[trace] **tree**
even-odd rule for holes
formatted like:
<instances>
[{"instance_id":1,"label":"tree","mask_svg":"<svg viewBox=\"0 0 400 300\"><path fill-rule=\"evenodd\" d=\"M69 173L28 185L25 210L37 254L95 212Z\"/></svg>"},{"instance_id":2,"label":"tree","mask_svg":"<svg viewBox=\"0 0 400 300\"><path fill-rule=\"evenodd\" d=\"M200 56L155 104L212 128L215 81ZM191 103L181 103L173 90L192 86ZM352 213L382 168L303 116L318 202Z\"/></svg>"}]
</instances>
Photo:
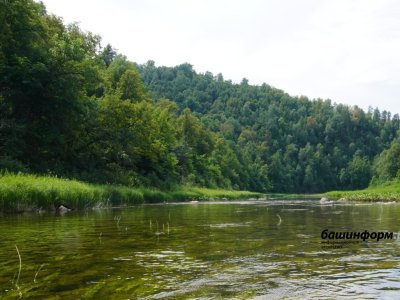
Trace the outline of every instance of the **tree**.
<instances>
[{"instance_id":1,"label":"tree","mask_svg":"<svg viewBox=\"0 0 400 300\"><path fill-rule=\"evenodd\" d=\"M126 56L120 55L121 54L117 55L116 55L110 64L107 69L107 73L109 80L111 84L111 89L115 91L117 88L121 78L125 73L127 70L135 71L135 67L133 63L127 60Z\"/></svg>"},{"instance_id":2,"label":"tree","mask_svg":"<svg viewBox=\"0 0 400 300\"><path fill-rule=\"evenodd\" d=\"M117 51L109 44L107 44L105 48L103 50L100 55L100 57L103 61L106 67L109 67L110 65L113 61L117 54Z\"/></svg>"},{"instance_id":3,"label":"tree","mask_svg":"<svg viewBox=\"0 0 400 300\"><path fill-rule=\"evenodd\" d=\"M370 163L366 157L362 157L359 155L355 154L353 158L349 163L347 167L341 170L340 175L340 180L345 188L360 189L367 187L371 179L371 168Z\"/></svg>"},{"instance_id":4,"label":"tree","mask_svg":"<svg viewBox=\"0 0 400 300\"><path fill-rule=\"evenodd\" d=\"M128 69L121 77L117 85L117 90L120 94L121 99L125 100L129 100L139 102L145 99L146 95L146 91L138 73L136 71Z\"/></svg>"},{"instance_id":5,"label":"tree","mask_svg":"<svg viewBox=\"0 0 400 300\"><path fill-rule=\"evenodd\" d=\"M14 0L0 3L3 18L1 20L4 30L1 35L0 52L2 57L0 71L0 96L10 119L17 124L18 130L13 132L18 135L14 140L16 144L13 146L8 143L7 148L19 148L13 156L40 171L51 169L63 170L66 162L71 162L75 154L71 152L71 143L78 139L80 130L89 106L89 90L100 81L97 72L96 62L92 59L96 54L99 38L91 34L83 34L76 25L65 27L59 19L47 15L42 4L27 0Z\"/></svg>"},{"instance_id":6,"label":"tree","mask_svg":"<svg viewBox=\"0 0 400 300\"><path fill-rule=\"evenodd\" d=\"M397 177L400 178L399 174L400 166L400 142L398 138L392 141L390 148L383 151L375 159L373 165L373 174L378 180L382 182L392 180Z\"/></svg>"}]
</instances>

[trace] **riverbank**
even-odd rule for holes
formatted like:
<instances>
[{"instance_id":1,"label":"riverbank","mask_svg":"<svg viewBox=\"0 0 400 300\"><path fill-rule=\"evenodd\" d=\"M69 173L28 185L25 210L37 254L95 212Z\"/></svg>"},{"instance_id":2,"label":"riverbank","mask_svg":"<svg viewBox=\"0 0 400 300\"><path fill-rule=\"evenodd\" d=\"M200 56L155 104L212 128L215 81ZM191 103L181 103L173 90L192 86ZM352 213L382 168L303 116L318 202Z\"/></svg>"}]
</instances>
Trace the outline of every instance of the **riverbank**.
<instances>
[{"instance_id":1,"label":"riverbank","mask_svg":"<svg viewBox=\"0 0 400 300\"><path fill-rule=\"evenodd\" d=\"M267 193L268 200L300 200L298 199L307 200L313 199L315 200L320 199L325 195L323 194L295 194L275 193Z\"/></svg>"},{"instance_id":2,"label":"riverbank","mask_svg":"<svg viewBox=\"0 0 400 300\"><path fill-rule=\"evenodd\" d=\"M169 191L162 191L150 188L131 188L123 186L91 184L75 180L66 179L47 176L42 176L22 174L5 174L0 176L0 212L19 212L39 210L55 210L61 205L67 208L74 209L85 209L99 207L123 206L146 203L158 203L174 201L174 202L196 200L229 199L254 198L261 198L263 194L245 191L235 191L189 187L178 187Z\"/></svg>"},{"instance_id":3,"label":"riverbank","mask_svg":"<svg viewBox=\"0 0 400 300\"><path fill-rule=\"evenodd\" d=\"M369 188L363 190L343 191L332 191L325 194L328 198L333 199L345 199L351 201L400 201L400 181L393 181L389 182L375 186L367 187Z\"/></svg>"}]
</instances>

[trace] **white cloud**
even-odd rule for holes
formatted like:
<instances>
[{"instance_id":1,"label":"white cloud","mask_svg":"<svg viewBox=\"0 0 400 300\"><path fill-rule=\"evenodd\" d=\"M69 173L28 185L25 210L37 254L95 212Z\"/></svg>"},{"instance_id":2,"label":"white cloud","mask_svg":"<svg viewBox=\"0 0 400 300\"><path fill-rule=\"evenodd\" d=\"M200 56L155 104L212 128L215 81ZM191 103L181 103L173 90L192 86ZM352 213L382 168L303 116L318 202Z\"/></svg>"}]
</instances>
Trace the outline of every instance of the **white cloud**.
<instances>
[{"instance_id":1,"label":"white cloud","mask_svg":"<svg viewBox=\"0 0 400 300\"><path fill-rule=\"evenodd\" d=\"M223 74L225 78L238 82L245 76L254 84L265 82L295 95L326 98L352 105L358 105L365 109L369 106L400 112L398 101L400 94L400 58L400 2L393 0L342 0L330 1L308 0L303 1L287 0L168 0L138 0L134 1L108 0L44 0L49 11L64 17L66 22L79 21L82 28L102 35L105 43L109 42L132 60L142 63L152 59L159 65L171 66L185 62L193 64L196 70L201 72L210 71Z\"/></svg>"}]
</instances>

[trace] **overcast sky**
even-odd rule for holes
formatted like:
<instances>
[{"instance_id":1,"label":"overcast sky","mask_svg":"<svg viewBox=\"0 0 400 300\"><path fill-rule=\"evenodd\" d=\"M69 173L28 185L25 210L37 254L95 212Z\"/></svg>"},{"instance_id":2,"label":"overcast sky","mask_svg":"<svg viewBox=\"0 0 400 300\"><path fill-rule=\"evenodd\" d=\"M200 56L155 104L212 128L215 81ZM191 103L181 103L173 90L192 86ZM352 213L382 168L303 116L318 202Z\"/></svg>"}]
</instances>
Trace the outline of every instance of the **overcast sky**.
<instances>
[{"instance_id":1,"label":"overcast sky","mask_svg":"<svg viewBox=\"0 0 400 300\"><path fill-rule=\"evenodd\" d=\"M400 113L400 1L390 0L201 0L43 0L48 11L64 18L65 23L79 22L81 29L91 31L103 37L103 46L108 43L131 60L140 63L153 59L157 65L174 66L188 61L199 72L211 71L215 74L222 73L226 79L239 83L244 76L252 84L266 83L294 95L303 95L313 98L328 98L337 103L356 105L366 109L370 106L388 110L394 113Z\"/></svg>"}]
</instances>

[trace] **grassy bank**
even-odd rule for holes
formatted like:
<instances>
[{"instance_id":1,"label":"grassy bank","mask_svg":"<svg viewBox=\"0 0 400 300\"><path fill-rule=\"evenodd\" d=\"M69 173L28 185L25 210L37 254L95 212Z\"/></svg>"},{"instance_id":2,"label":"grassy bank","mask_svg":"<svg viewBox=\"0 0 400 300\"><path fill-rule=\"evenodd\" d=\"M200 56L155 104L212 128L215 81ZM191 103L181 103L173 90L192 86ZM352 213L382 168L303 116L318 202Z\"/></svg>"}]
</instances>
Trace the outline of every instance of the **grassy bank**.
<instances>
[{"instance_id":1,"label":"grassy bank","mask_svg":"<svg viewBox=\"0 0 400 300\"><path fill-rule=\"evenodd\" d=\"M269 200L297 200L301 199L306 200L312 199L316 199L320 200L323 195L324 194L296 194L278 193L268 193L266 194Z\"/></svg>"},{"instance_id":2,"label":"grassy bank","mask_svg":"<svg viewBox=\"0 0 400 300\"><path fill-rule=\"evenodd\" d=\"M60 205L75 209L82 209L96 207L118 206L145 203L154 203L174 201L203 200L216 198L237 199L255 197L253 198L261 197L262 194L250 192L238 191L230 191L211 189L188 187L182 187L169 191L162 191L154 189L144 188L130 188L122 186L104 185L95 185L82 182L75 180L63 179L54 177L19 174L5 174L0 176L0 211L7 212L13 212L30 211L39 209L48 210L54 209Z\"/></svg>"},{"instance_id":3,"label":"grassy bank","mask_svg":"<svg viewBox=\"0 0 400 300\"><path fill-rule=\"evenodd\" d=\"M388 182L384 184L377 186L373 186L363 190L347 191L333 191L326 193L327 198L338 199L343 198L347 200L356 201L400 201L400 181L394 181L392 182Z\"/></svg>"}]
</instances>

